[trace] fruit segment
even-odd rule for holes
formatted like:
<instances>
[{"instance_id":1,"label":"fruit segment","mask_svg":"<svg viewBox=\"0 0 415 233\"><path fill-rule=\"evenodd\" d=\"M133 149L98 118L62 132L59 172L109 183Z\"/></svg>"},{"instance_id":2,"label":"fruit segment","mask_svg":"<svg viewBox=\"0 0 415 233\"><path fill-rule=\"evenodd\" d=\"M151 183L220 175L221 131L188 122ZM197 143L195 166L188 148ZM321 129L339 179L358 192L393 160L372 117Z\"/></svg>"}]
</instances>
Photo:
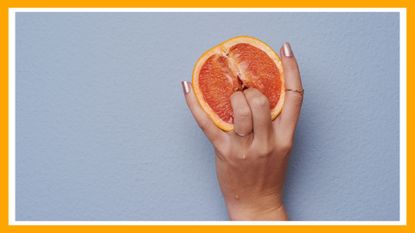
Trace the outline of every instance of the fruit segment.
<instances>
[{"instance_id":1,"label":"fruit segment","mask_svg":"<svg viewBox=\"0 0 415 233\"><path fill-rule=\"evenodd\" d=\"M261 93L268 97L271 109L275 107L278 102L280 95L281 84L280 73L274 61L263 51L253 46L246 43L240 43L231 47L229 53L231 58L234 59L239 68L240 73L239 76L244 84L246 86L256 88L261 91Z\"/></svg>"},{"instance_id":2,"label":"fruit segment","mask_svg":"<svg viewBox=\"0 0 415 233\"><path fill-rule=\"evenodd\" d=\"M279 99L280 93L274 90L280 90L281 84L280 75L278 69L272 59L263 51L255 47L245 43L241 43L231 47L226 55L216 54L212 55L206 60L201 69L199 75L199 85L205 101L220 118L225 122L232 123L232 117L233 111L231 106L230 97L234 92L243 90L250 87L256 88L261 91L264 95L268 97L270 104L270 108L274 108Z\"/></svg>"},{"instance_id":3,"label":"fruit segment","mask_svg":"<svg viewBox=\"0 0 415 233\"><path fill-rule=\"evenodd\" d=\"M248 37L236 37L225 42L207 51L198 61L195 66L192 85L197 99L202 108L218 127L226 131L233 130L233 112L231 104L231 97L234 92L243 90L251 87L257 89L268 98L270 104L271 118L274 119L281 111L285 93L283 89L284 83L284 79L280 60L276 53L268 46L264 43L254 38Z\"/></svg>"},{"instance_id":4,"label":"fruit segment","mask_svg":"<svg viewBox=\"0 0 415 233\"><path fill-rule=\"evenodd\" d=\"M232 109L230 99L231 95L236 91L240 89L241 84L240 84L236 75L230 70L229 66L229 62L227 58L218 54L215 54L208 58L201 68L199 76L199 83L201 91L203 94L204 99L207 103L218 116L225 122L232 123Z\"/></svg>"}]
</instances>

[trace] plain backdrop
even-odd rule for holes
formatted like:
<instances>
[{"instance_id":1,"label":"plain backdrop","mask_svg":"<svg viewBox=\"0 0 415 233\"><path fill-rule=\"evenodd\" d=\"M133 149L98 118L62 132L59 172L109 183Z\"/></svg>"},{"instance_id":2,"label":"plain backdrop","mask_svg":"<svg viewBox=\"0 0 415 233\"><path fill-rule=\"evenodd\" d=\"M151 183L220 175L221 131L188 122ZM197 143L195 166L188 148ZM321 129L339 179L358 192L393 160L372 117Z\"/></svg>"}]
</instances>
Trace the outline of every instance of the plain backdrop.
<instances>
[{"instance_id":1,"label":"plain backdrop","mask_svg":"<svg viewBox=\"0 0 415 233\"><path fill-rule=\"evenodd\" d=\"M291 220L399 220L399 13L17 13L16 22L16 220L227 220L226 211L216 178L212 147L194 121L185 104L180 84L180 80L190 80L194 63L204 51L230 37L248 35L260 38L278 51L284 41L290 41L300 64L305 93L305 98L290 162L285 191L285 203Z\"/></svg>"}]
</instances>

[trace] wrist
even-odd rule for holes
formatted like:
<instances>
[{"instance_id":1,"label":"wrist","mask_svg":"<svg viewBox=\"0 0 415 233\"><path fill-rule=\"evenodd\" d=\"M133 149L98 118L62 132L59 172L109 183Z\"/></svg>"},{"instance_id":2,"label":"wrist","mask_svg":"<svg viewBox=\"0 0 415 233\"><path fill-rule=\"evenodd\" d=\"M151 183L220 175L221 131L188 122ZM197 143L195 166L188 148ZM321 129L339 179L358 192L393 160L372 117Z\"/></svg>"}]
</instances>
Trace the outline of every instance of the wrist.
<instances>
[{"instance_id":1,"label":"wrist","mask_svg":"<svg viewBox=\"0 0 415 233\"><path fill-rule=\"evenodd\" d=\"M285 210L283 203L278 199L276 200L265 198L266 200L257 201L260 199L256 199L255 203L253 202L245 203L231 202L227 202L228 213L231 220L236 221L284 221L289 220Z\"/></svg>"}]
</instances>

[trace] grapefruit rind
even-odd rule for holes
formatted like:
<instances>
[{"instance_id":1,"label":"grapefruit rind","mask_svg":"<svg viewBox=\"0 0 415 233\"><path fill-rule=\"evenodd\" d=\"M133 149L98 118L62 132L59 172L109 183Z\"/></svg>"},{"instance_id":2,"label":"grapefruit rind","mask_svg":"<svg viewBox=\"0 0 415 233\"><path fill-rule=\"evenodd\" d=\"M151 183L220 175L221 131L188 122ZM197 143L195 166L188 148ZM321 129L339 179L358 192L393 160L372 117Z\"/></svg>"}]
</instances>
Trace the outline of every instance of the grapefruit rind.
<instances>
[{"instance_id":1,"label":"grapefruit rind","mask_svg":"<svg viewBox=\"0 0 415 233\"><path fill-rule=\"evenodd\" d=\"M228 49L237 44L242 43L247 43L260 49L266 53L275 63L280 73L281 86L280 95L279 99L276 105L271 111L271 119L274 120L281 112L283 107L285 96L285 83L284 74L281 61L279 57L275 51L268 45L264 42L256 38L248 36L238 36L225 41L217 45L203 53L197 61L194 66L192 77L192 88L196 97L197 101L202 108L208 116L214 123L217 127L225 131L233 131L233 124L223 121L212 109L204 99L203 95L199 87L198 78L201 68L207 59L211 56L215 54L221 54L225 55Z\"/></svg>"}]
</instances>

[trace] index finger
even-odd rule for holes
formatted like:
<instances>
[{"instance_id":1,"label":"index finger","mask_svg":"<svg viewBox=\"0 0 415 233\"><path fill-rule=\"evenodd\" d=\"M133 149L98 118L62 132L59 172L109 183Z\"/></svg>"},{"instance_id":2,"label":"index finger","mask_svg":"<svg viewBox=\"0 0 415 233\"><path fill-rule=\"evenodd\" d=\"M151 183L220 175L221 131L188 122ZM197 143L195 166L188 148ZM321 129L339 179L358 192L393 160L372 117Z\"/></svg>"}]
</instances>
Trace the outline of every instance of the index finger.
<instances>
[{"instance_id":1,"label":"index finger","mask_svg":"<svg viewBox=\"0 0 415 233\"><path fill-rule=\"evenodd\" d=\"M206 114L201 108L196 99L192 90L191 82L186 81L182 81L183 92L185 96L186 102L194 118L202 130L215 147L217 147L219 142L223 141L227 135L214 125L214 124Z\"/></svg>"}]
</instances>

